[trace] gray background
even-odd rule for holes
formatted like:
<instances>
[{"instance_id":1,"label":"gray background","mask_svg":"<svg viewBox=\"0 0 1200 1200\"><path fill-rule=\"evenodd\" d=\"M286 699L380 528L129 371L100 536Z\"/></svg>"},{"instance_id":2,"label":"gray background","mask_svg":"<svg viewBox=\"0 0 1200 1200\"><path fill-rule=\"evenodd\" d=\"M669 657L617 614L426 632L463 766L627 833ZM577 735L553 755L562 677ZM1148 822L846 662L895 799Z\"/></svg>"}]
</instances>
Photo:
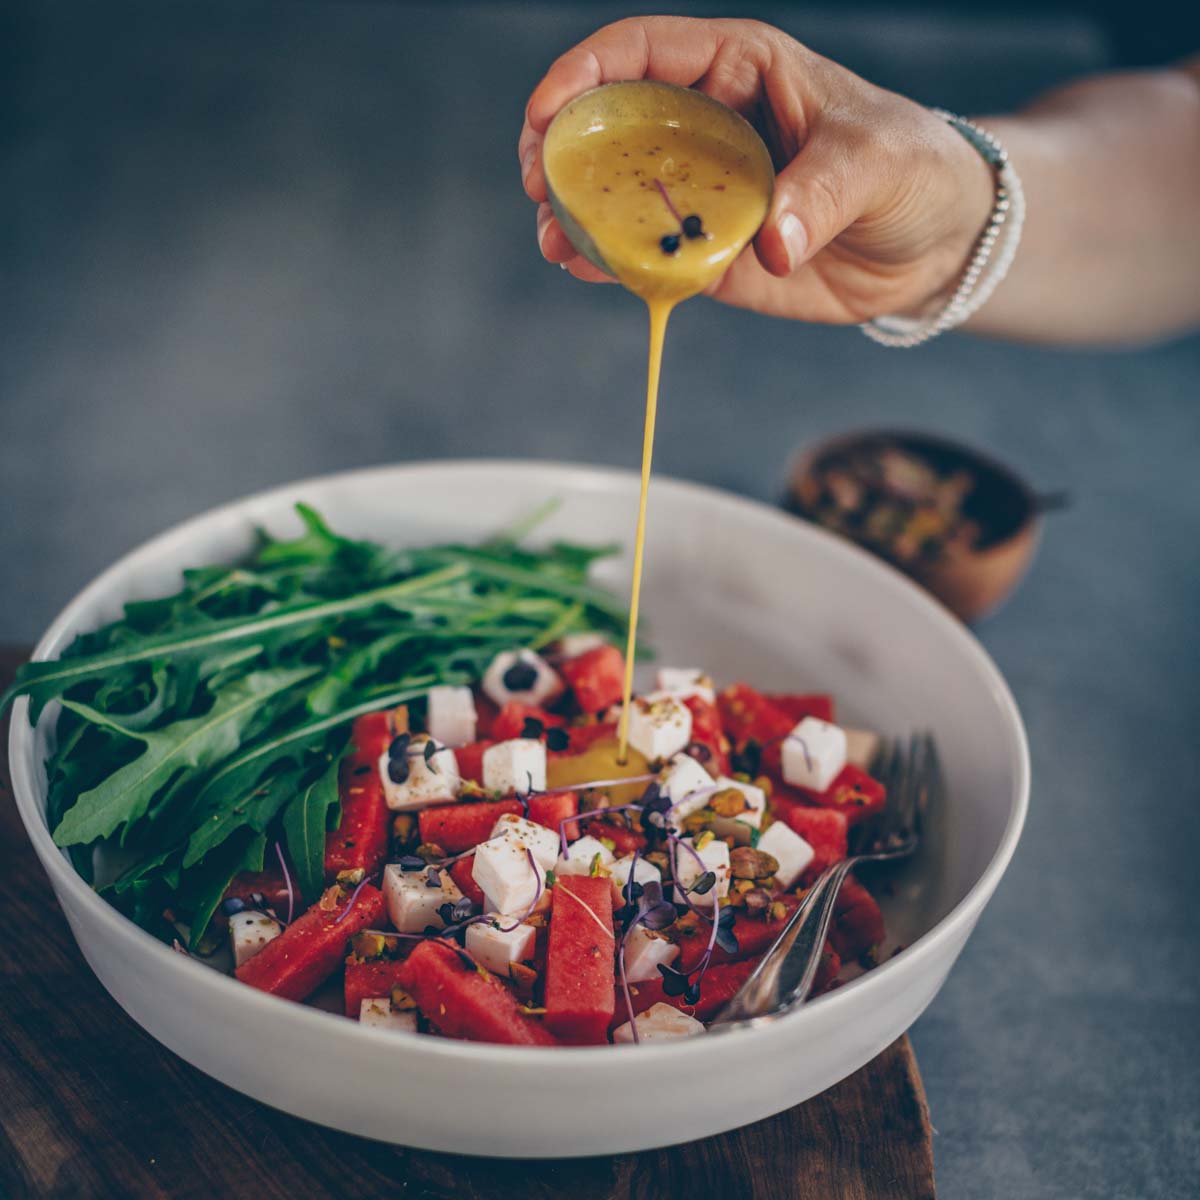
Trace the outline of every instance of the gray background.
<instances>
[{"instance_id":1,"label":"gray background","mask_svg":"<svg viewBox=\"0 0 1200 1200\"><path fill-rule=\"evenodd\" d=\"M644 327L634 303L615 289L585 288L539 259L514 149L525 97L553 55L625 9L594 5L131 4L7 3L0 11L0 495L0 638L32 639L73 591L116 555L177 519L234 496L306 474L383 461L447 455L521 455L636 464ZM913 1032L931 1103L940 1191L946 1198L1194 1196L1200 1156L1194 872L1197 820L1197 567L1200 338L1122 356L1048 352L952 337L906 355L872 347L856 331L805 328L693 302L677 316L668 347L657 462L663 471L774 499L792 447L846 426L884 422L937 428L990 448L1047 489L1069 489L1075 505L1051 520L1035 571L1015 599L979 631L1011 683L1029 724L1036 782L1031 819L1013 866L955 973ZM986 112L1122 56L1102 26L1072 13L998 17L761 6L754 11L879 82L961 111Z\"/></svg>"}]
</instances>

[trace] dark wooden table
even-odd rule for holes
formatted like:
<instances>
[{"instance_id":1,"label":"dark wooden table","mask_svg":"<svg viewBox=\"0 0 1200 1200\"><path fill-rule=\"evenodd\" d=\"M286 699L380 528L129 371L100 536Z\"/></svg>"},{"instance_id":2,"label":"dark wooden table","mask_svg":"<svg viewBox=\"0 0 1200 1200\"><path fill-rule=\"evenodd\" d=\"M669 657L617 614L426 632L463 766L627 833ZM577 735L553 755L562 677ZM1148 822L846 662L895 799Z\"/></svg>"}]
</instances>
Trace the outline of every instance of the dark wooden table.
<instances>
[{"instance_id":1,"label":"dark wooden table","mask_svg":"<svg viewBox=\"0 0 1200 1200\"><path fill-rule=\"evenodd\" d=\"M302 1200L306 1197L537 1200L569 1195L575 1200L651 1200L658 1197L782 1200L925 1200L934 1196L930 1127L922 1085L908 1039L903 1037L854 1076L786 1113L719 1137L660 1151L585 1160L520 1161L473 1159L394 1147L318 1127L242 1096L176 1058L136 1026L96 982L75 945L16 815L6 769L0 782L0 981L0 1198L38 1197L197 1200ZM25 653L0 646L0 690Z\"/></svg>"}]
</instances>

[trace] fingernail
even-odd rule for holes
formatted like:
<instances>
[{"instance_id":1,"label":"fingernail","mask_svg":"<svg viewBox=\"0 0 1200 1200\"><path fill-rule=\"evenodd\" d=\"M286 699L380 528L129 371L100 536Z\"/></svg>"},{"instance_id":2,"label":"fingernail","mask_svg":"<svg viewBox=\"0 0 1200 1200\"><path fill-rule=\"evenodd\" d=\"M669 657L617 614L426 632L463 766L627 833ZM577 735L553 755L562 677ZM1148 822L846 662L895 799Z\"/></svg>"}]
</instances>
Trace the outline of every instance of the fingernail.
<instances>
[{"instance_id":1,"label":"fingernail","mask_svg":"<svg viewBox=\"0 0 1200 1200\"><path fill-rule=\"evenodd\" d=\"M527 180L536 158L537 153L536 146L531 146L525 152L521 160L521 170L523 182Z\"/></svg>"},{"instance_id":2,"label":"fingernail","mask_svg":"<svg viewBox=\"0 0 1200 1200\"><path fill-rule=\"evenodd\" d=\"M804 259L807 248L807 236L800 220L794 213L786 212L779 218L778 227L788 261L789 269L794 270Z\"/></svg>"},{"instance_id":3,"label":"fingernail","mask_svg":"<svg viewBox=\"0 0 1200 1200\"><path fill-rule=\"evenodd\" d=\"M537 237L539 248L544 252L543 244L545 235L552 217L552 212L548 205L544 205L539 208L537 220Z\"/></svg>"}]
</instances>

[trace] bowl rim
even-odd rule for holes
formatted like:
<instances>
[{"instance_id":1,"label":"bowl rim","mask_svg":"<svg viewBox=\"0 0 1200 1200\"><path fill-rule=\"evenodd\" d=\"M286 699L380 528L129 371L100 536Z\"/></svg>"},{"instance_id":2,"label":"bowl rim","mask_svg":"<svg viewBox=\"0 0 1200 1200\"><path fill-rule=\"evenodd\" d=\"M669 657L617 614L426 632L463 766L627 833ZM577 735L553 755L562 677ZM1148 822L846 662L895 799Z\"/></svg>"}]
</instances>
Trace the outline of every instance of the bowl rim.
<instances>
[{"instance_id":1,"label":"bowl rim","mask_svg":"<svg viewBox=\"0 0 1200 1200\"><path fill-rule=\"evenodd\" d=\"M57 895L61 889L131 953L149 953L162 971L187 972L195 987L209 989L213 1000L255 1006L262 1015L292 1022L296 1034L368 1038L409 1056L417 1052L450 1062L461 1060L513 1067L545 1065L548 1048L572 1062L597 1062L597 1054L648 1057L651 1062L700 1052L715 1045L709 1038L645 1045L526 1047L462 1041L360 1026L342 1017L260 991L170 948L112 907L84 881L51 838L36 782L34 731L28 720L28 698L22 695L12 707L8 749L14 796L23 825ZM852 994L861 1000L885 987L897 971L916 971L961 931L964 940L1010 863L1026 819L1030 788L1030 758L1024 724L1006 681L978 640L948 610L900 572L855 545L764 502L692 481L656 474L653 486L699 501L718 502L758 520L823 540L829 553L857 559L923 607L980 670L1006 721L1015 763L1015 788L996 851L973 884L945 916L894 957L844 987L819 997L784 1016L719 1039L721 1045L744 1046L801 1026L815 1010L823 1011ZM113 592L113 584L132 568L191 538L201 526L237 517L253 506L295 501L303 490L402 475L493 472L528 478L531 471L546 474L548 489L611 490L614 486L636 492L639 476L633 470L554 460L499 458L455 458L381 464L313 476L265 489L212 507L168 528L131 549L84 586L59 612L35 646L32 661L53 657L74 634L76 614L96 598Z\"/></svg>"}]
</instances>

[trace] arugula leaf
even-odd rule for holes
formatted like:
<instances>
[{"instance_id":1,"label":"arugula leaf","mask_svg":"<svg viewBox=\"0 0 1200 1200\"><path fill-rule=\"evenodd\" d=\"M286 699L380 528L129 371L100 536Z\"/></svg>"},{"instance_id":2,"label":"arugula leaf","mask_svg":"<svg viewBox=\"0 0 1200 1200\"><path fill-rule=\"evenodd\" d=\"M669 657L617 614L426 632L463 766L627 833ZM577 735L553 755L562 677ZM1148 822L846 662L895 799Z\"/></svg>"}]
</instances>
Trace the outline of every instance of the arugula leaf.
<instances>
[{"instance_id":1,"label":"arugula leaf","mask_svg":"<svg viewBox=\"0 0 1200 1200\"><path fill-rule=\"evenodd\" d=\"M181 897L192 912L188 949L196 950L211 920L212 916L233 879L240 871L261 871L264 865L266 838L263 833L248 833L243 837L226 843L190 875L186 875L180 885Z\"/></svg>"},{"instance_id":2,"label":"arugula leaf","mask_svg":"<svg viewBox=\"0 0 1200 1200\"><path fill-rule=\"evenodd\" d=\"M382 605L402 609L404 598L460 579L469 572L466 563L455 563L433 572L340 599L315 603L307 602L280 608L251 622L238 617L211 623L188 634L169 633L144 639L132 645L93 655L27 663L19 669L15 683L0 697L0 714L19 695L29 695L31 721L35 723L43 703L59 696L74 684L106 676L113 671L145 660L198 652L219 645L284 631L298 625L325 622L339 616Z\"/></svg>"},{"instance_id":3,"label":"arugula leaf","mask_svg":"<svg viewBox=\"0 0 1200 1200\"><path fill-rule=\"evenodd\" d=\"M315 902L324 887L325 834L330 810L339 804L339 761L335 758L321 775L289 803L283 814L282 825L290 858L295 867L296 879L303 897L309 903Z\"/></svg>"},{"instance_id":4,"label":"arugula leaf","mask_svg":"<svg viewBox=\"0 0 1200 1200\"><path fill-rule=\"evenodd\" d=\"M253 723L258 708L266 699L312 676L314 668L255 672L230 685L220 694L207 715L176 722L156 731L126 728L120 720L76 701L63 701L63 707L94 723L145 743L144 753L77 798L53 832L54 841L61 846L85 844L110 835L143 816L156 794L184 768L204 769L237 749L244 731Z\"/></svg>"}]
</instances>

